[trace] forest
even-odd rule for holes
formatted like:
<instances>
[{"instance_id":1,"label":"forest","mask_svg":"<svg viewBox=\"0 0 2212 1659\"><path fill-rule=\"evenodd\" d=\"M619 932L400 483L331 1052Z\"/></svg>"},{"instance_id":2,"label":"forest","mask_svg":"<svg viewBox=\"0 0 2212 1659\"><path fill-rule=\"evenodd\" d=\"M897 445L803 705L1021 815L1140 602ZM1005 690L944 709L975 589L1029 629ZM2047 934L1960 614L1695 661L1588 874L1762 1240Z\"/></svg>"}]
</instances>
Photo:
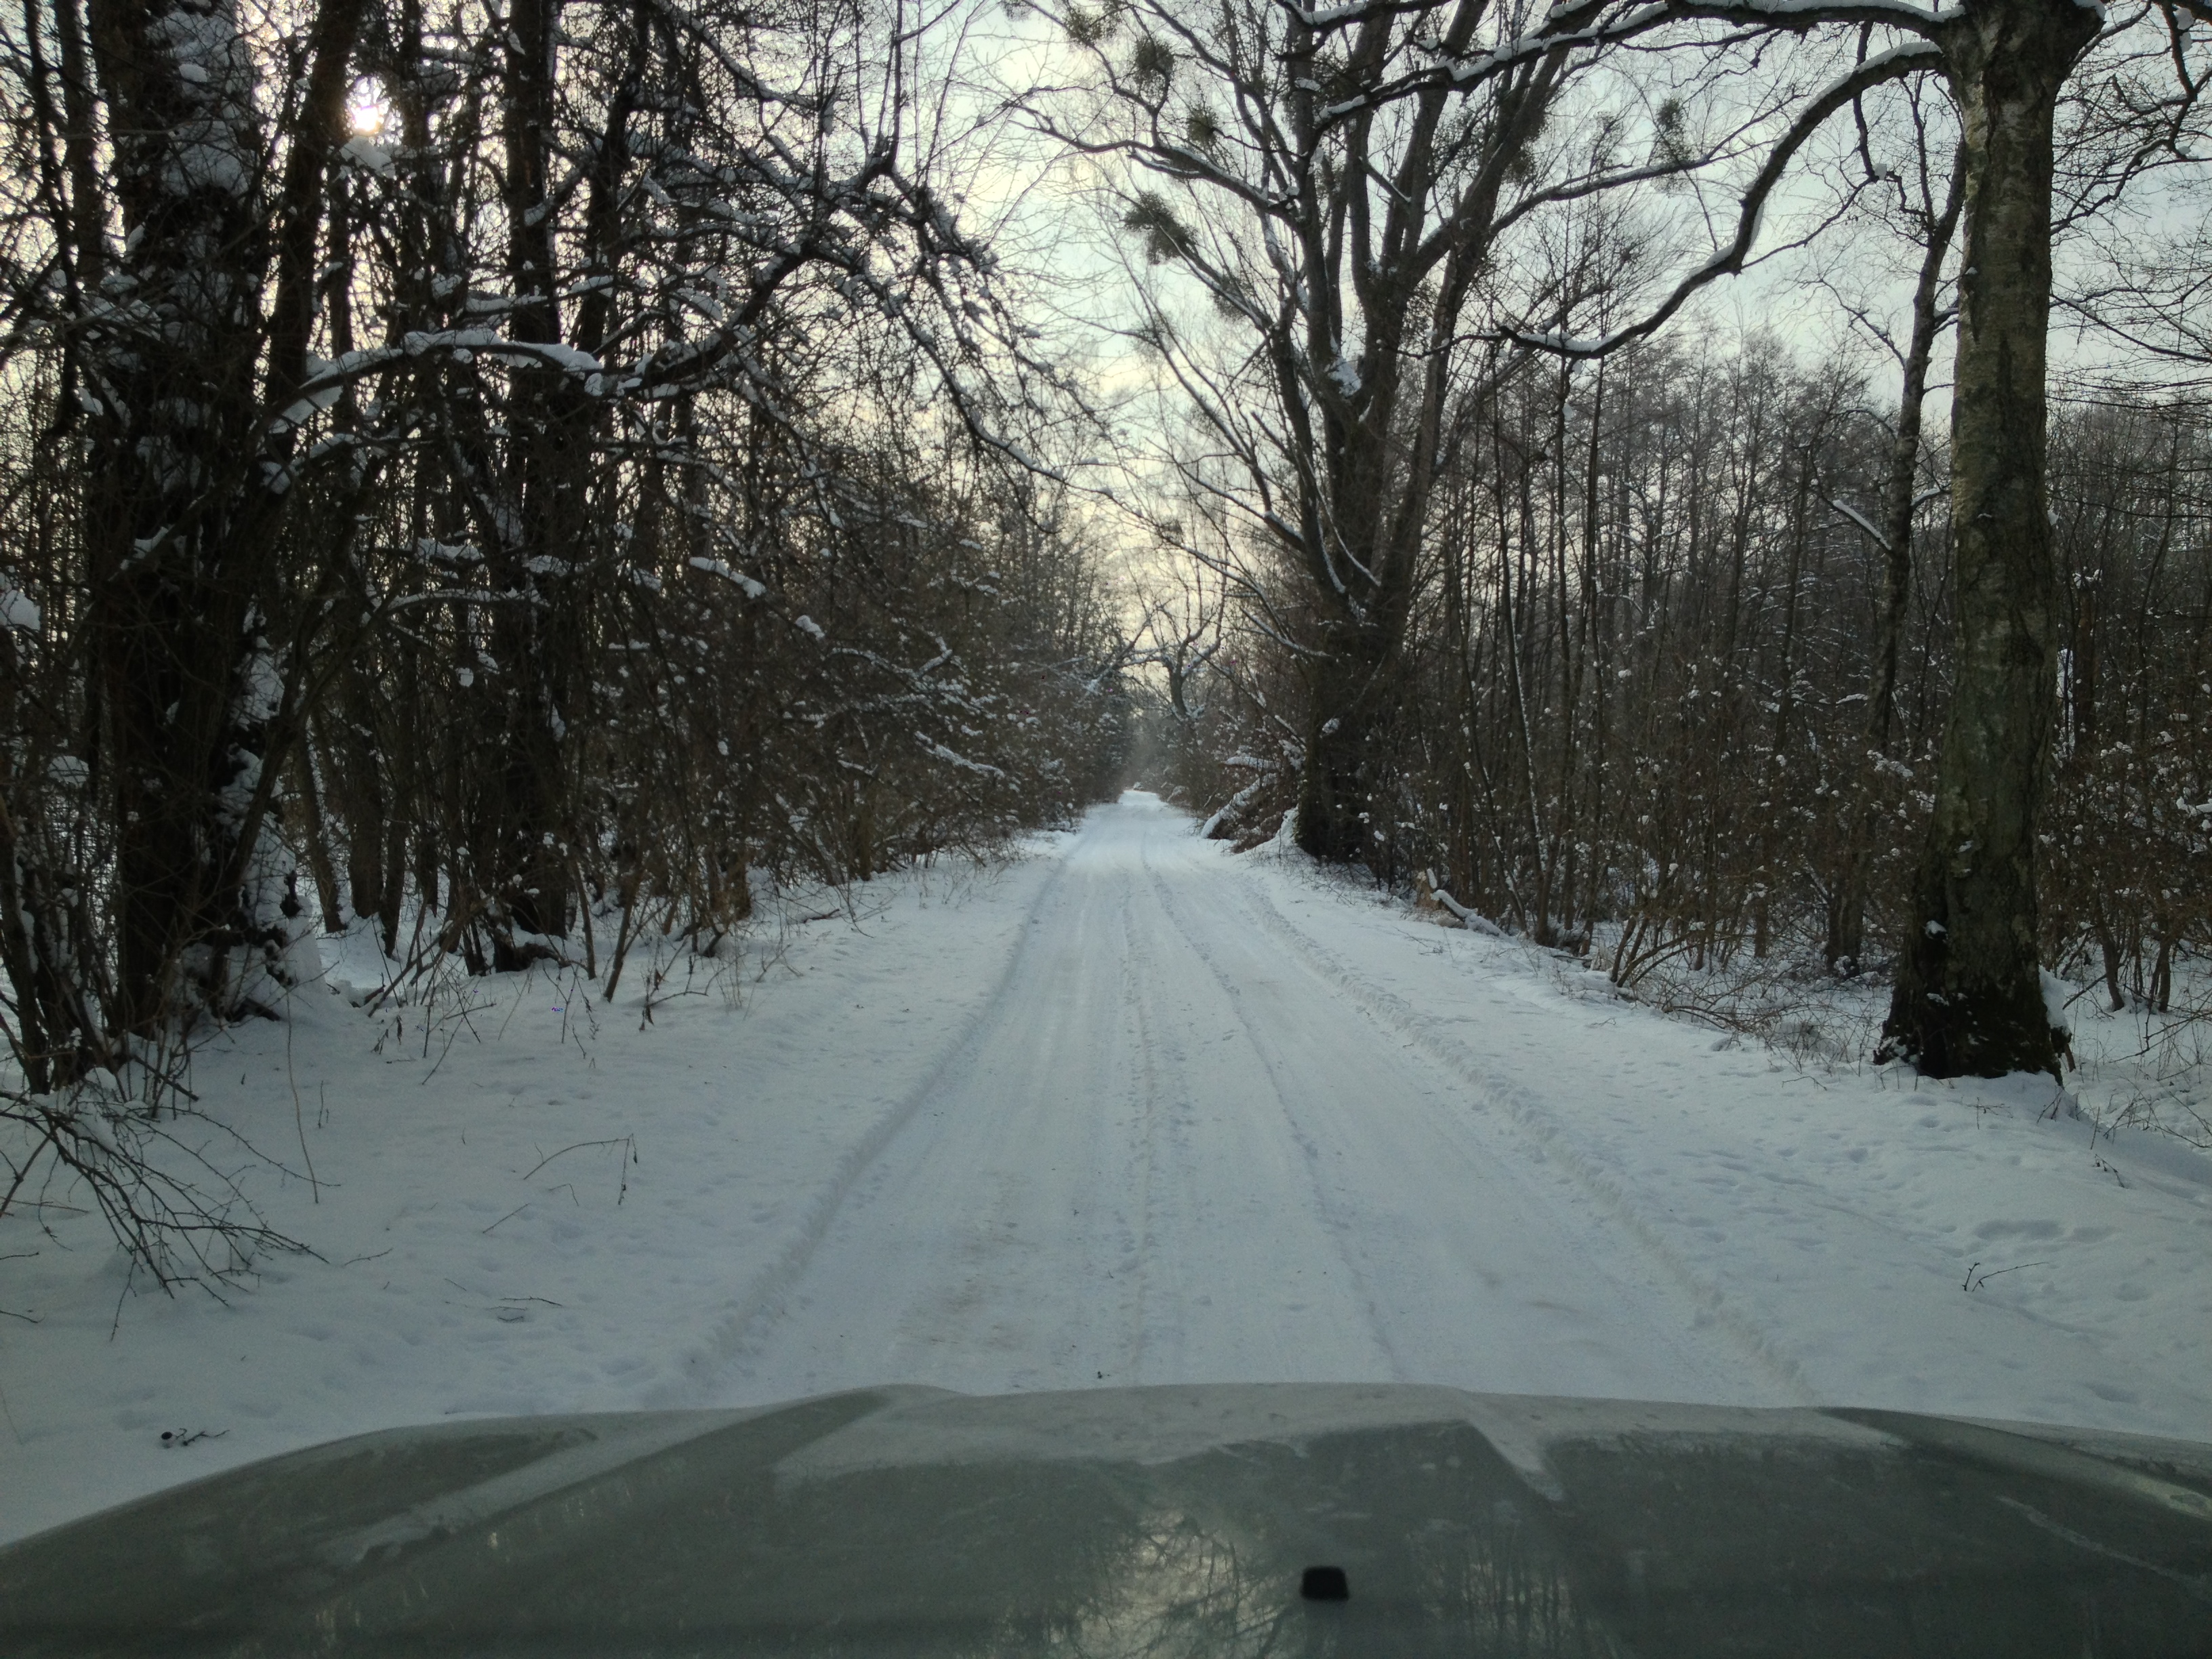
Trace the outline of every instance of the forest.
<instances>
[{"instance_id":1,"label":"forest","mask_svg":"<svg viewBox=\"0 0 2212 1659\"><path fill-rule=\"evenodd\" d=\"M1393 789L1370 823L1372 867L1403 885L1425 880L1516 933L1601 960L1623 988L1674 957L1693 968L1766 959L1778 972L1887 975L1911 915L1910 890L1955 667L1947 523L1923 457L1905 560L1894 560L1876 522L1893 440L1873 391L1855 374L1803 371L1771 348L1705 356L1662 344L1571 374L1547 365L1522 373L1471 410L1481 453L1442 490L1406 667L1408 691L1386 730ZM2040 814L2041 961L2071 981L2096 981L2111 1007L2175 1011L2176 963L2200 958L2211 933L2212 562L2205 552L2212 458L2202 410L2182 400L2118 404L2099 398L2059 409L2051 426L2050 490L2060 600L2049 781ZM1297 665L1267 651L1264 624L1180 595L1151 625L1185 663L1179 711L1147 711L1144 736L1164 747L1190 798L1218 811L1213 833L1251 842L1273 833L1298 783ZM1184 623L1223 616L1222 645Z\"/></svg>"},{"instance_id":2,"label":"forest","mask_svg":"<svg viewBox=\"0 0 2212 1659\"><path fill-rule=\"evenodd\" d=\"M2212 937L2212 334L2202 189L2212 5L2027 0L1643 0L982 3L928 10L870 0L23 0L0 23L7 124L0 291L0 1018L8 1042L9 1198L58 1162L88 1180L128 1232L167 1212L129 1136L190 1104L180 1058L209 1024L282 1013L325 934L373 929L391 977L577 966L611 1000L642 939L711 957L780 883L855 884L916 860L997 850L1136 781L1167 793L1240 847L1274 839L1600 966L1629 992L1660 967L1747 963L1893 986L1882 1052L1936 1075L2063 1070L2044 975L2094 984L2111 1006L2190 1014Z\"/></svg>"}]
</instances>

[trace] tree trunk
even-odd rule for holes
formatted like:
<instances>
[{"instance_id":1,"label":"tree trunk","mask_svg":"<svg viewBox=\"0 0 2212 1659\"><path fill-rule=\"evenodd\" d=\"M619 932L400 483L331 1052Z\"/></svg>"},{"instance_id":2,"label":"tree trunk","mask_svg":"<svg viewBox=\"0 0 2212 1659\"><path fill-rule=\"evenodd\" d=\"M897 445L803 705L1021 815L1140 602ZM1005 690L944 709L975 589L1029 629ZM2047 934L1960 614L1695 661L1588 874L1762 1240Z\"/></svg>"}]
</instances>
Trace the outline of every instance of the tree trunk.
<instances>
[{"instance_id":1,"label":"tree trunk","mask_svg":"<svg viewBox=\"0 0 2212 1659\"><path fill-rule=\"evenodd\" d=\"M1927 244L1915 291L1912 328L1903 366L1899 415L1886 484L1881 526L1885 582L1866 732L1868 767L1889 755L1894 726L1898 672L1914 572L1913 525L1917 493L1917 469L1928 373L1942 319L1937 305L1942 270L1963 205L1965 158L1956 158L1944 207L1927 229ZM1870 772L1862 769L1860 798L1852 817L1841 872L1831 900L1826 960L1832 971L1857 972L1863 962L1870 863L1878 806Z\"/></svg>"},{"instance_id":2,"label":"tree trunk","mask_svg":"<svg viewBox=\"0 0 2212 1659\"><path fill-rule=\"evenodd\" d=\"M1382 738L1397 653L1371 629L1357 631L1316 666L1310 705L1310 727L1297 801L1297 844L1311 856L1329 862L1361 862L1370 859L1371 844L1370 796L1375 779L1375 744Z\"/></svg>"},{"instance_id":3,"label":"tree trunk","mask_svg":"<svg viewBox=\"0 0 2212 1659\"><path fill-rule=\"evenodd\" d=\"M118 821L118 988L125 1024L149 1030L167 1008L179 955L217 930L224 908L212 887L230 849L216 799L230 776L228 716L247 651L250 576L230 554L240 504L229 483L255 429L258 299L268 253L267 228L253 185L262 155L250 64L234 8L191 9L170 0L94 0L89 21L114 142L114 184L129 240L114 282L118 297L88 352L96 416L87 497L94 651Z\"/></svg>"},{"instance_id":4,"label":"tree trunk","mask_svg":"<svg viewBox=\"0 0 2212 1659\"><path fill-rule=\"evenodd\" d=\"M316 778L317 758L312 744L303 741L295 747L293 757L301 813L301 834L305 854L313 880L324 931L331 934L343 933L346 925L335 862L331 852L327 823Z\"/></svg>"},{"instance_id":5,"label":"tree trunk","mask_svg":"<svg viewBox=\"0 0 2212 1659\"><path fill-rule=\"evenodd\" d=\"M191 996L222 1006L254 994L243 975L276 967L297 928L292 866L270 823L286 746L295 735L263 609L291 484L292 428L264 412L285 407L305 376L313 325L313 281L327 161L341 133L350 56L363 0L327 0L307 29L308 66L281 187L270 192L254 63L234 0L91 0L91 46L105 99L125 245L85 339L90 402L86 523L92 661L116 811L118 998L125 1025L149 1031ZM277 281L265 318L262 302L272 263Z\"/></svg>"},{"instance_id":6,"label":"tree trunk","mask_svg":"<svg viewBox=\"0 0 2212 1659\"><path fill-rule=\"evenodd\" d=\"M500 540L495 568L503 587L531 600L497 607L492 631L507 695L493 869L499 903L494 917L494 967L515 969L549 953L544 939L566 935L570 915L563 787L564 694L570 662L564 647L576 585L576 531L585 520L581 485L589 417L564 372L533 367L514 372L510 415L515 532ZM562 339L550 173L559 42L560 0L520 0L511 13L508 37L506 132L509 276L516 301L511 327L516 338L556 344Z\"/></svg>"},{"instance_id":7,"label":"tree trunk","mask_svg":"<svg viewBox=\"0 0 2212 1659\"><path fill-rule=\"evenodd\" d=\"M2045 491L2045 343L2050 304L2054 107L2074 60L2097 32L2097 17L2069 0L2009 0L1971 9L1943 40L1962 119L1967 222L1953 422L1953 501L1958 600L1958 678L1939 760L1935 805L1882 1048L1934 1076L2058 1070L2058 1053L2039 986L2035 828L2047 763L2053 701L2055 571Z\"/></svg>"}]
</instances>

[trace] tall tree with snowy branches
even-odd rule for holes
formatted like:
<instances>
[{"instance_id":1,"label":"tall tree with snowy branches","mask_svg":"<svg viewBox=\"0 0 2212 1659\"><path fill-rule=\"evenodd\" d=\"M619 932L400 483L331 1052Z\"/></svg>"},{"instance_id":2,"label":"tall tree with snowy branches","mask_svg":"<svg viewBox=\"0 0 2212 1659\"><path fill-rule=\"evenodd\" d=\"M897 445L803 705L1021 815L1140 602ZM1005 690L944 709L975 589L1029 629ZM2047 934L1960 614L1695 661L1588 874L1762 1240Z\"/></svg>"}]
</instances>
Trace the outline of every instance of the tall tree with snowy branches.
<instances>
[{"instance_id":1,"label":"tall tree with snowy branches","mask_svg":"<svg viewBox=\"0 0 2212 1659\"><path fill-rule=\"evenodd\" d=\"M88 15L122 242L111 260L100 196L77 204L71 368L88 451L85 537L103 761L116 785L118 998L126 1025L142 1031L163 1018L182 990L221 1006L283 954L300 929L289 859L270 827L272 726L294 718L261 607L286 507L313 324L313 264L322 223L325 172L340 142L363 0L328 0L310 16L295 113L282 149L269 143L257 63L234 0L93 0ZM77 89L68 142L90 144L88 88Z\"/></svg>"}]
</instances>

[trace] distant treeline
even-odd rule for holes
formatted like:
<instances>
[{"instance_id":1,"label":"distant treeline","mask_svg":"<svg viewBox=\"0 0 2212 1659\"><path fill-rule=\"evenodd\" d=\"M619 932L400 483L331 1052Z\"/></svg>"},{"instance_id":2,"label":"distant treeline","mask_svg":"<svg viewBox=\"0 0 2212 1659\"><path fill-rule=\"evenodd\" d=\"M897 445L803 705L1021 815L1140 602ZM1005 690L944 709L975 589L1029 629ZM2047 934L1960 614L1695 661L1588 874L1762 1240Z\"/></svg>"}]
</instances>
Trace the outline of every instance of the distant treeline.
<instances>
[{"instance_id":1,"label":"distant treeline","mask_svg":"<svg viewBox=\"0 0 2212 1659\"><path fill-rule=\"evenodd\" d=\"M1623 984L1671 957L1701 964L1780 951L1844 970L1887 968L1899 945L1953 677L1947 457L1923 445L1893 696L1883 709L1879 674L1889 562L1879 526L1894 416L1855 374L1808 370L1757 342L1735 351L1658 344L1572 369L1537 359L1460 410L1419 578L1409 678L1382 735L1391 813L1370 815L1369 868L1401 885L1427 872L1460 902L1542 942L1601 951ZM2212 420L2195 406L2059 401L2054 407L2049 479L2062 577L2053 788L2043 809L2045 960L2163 1008L2177 953L2212 945ZM1279 589L1212 611L1221 640L1191 630L1176 698L1159 697L1145 720L1146 762L1235 838L1272 834L1298 789L1305 665L1285 646L1297 585Z\"/></svg>"}]
</instances>

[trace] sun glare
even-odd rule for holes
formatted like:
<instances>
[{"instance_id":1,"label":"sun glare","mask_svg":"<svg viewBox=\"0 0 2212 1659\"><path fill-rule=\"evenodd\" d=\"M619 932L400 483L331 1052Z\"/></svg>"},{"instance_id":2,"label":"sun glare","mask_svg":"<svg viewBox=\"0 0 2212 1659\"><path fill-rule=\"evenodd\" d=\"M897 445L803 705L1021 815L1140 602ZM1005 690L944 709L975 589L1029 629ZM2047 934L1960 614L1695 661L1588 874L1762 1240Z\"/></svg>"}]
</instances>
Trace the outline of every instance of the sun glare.
<instances>
[{"instance_id":1,"label":"sun glare","mask_svg":"<svg viewBox=\"0 0 2212 1659\"><path fill-rule=\"evenodd\" d=\"M385 131L392 112L389 104L374 85L365 85L356 89L349 102L347 114L349 131L356 136L371 137L380 136Z\"/></svg>"}]
</instances>

